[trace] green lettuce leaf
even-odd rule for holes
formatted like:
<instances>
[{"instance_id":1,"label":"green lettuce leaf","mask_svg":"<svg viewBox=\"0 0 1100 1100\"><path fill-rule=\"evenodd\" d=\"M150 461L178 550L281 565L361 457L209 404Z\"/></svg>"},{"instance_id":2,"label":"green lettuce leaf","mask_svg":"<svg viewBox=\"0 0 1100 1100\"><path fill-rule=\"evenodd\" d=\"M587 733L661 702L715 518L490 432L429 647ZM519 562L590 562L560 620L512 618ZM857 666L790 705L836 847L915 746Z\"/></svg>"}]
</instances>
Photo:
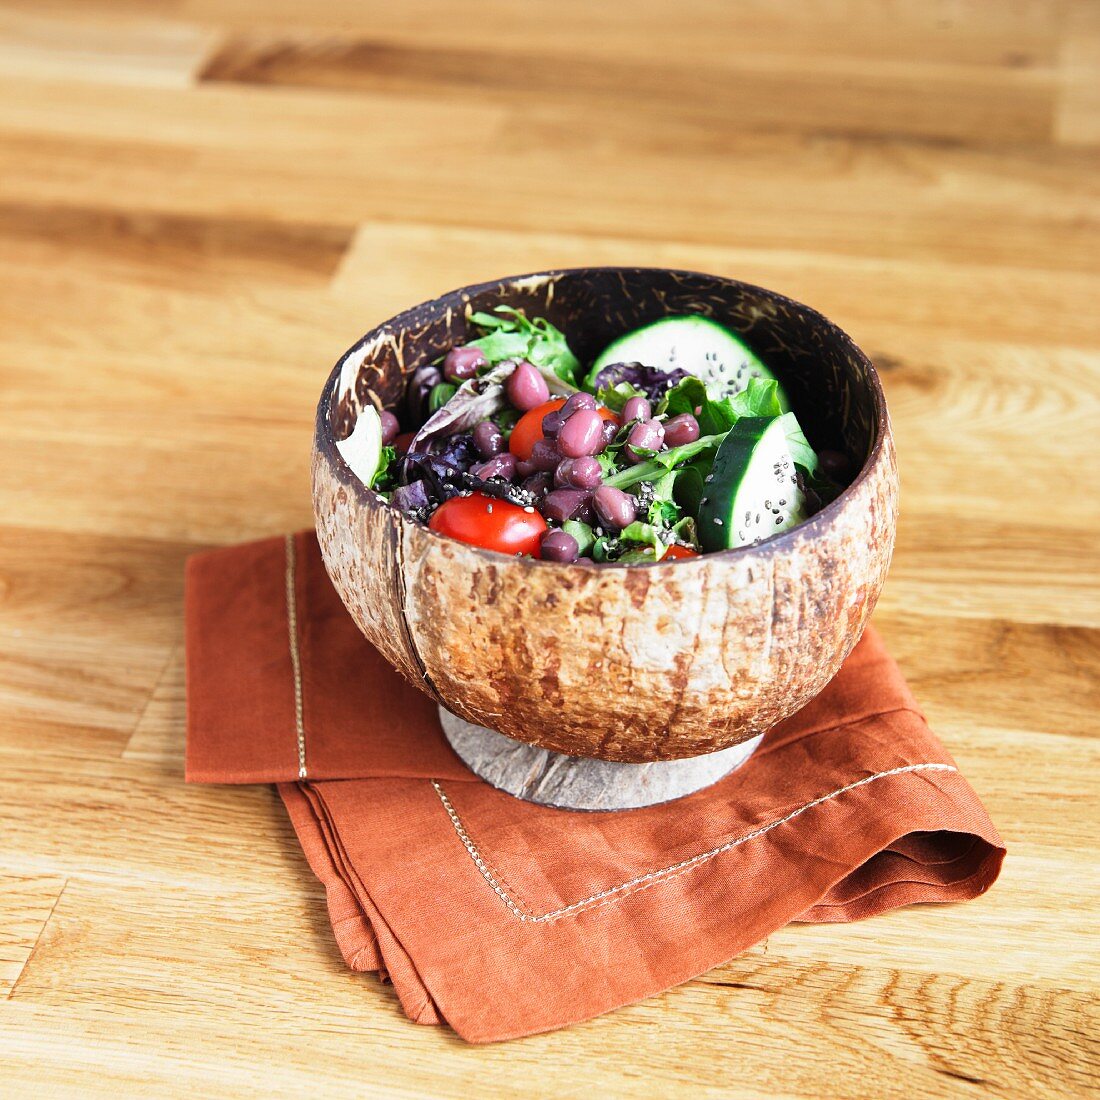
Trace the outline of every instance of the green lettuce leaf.
<instances>
[{"instance_id":1,"label":"green lettuce leaf","mask_svg":"<svg viewBox=\"0 0 1100 1100\"><path fill-rule=\"evenodd\" d=\"M697 550L701 549L698 538L696 519L692 516L685 516L671 530L674 541L687 544Z\"/></svg>"},{"instance_id":2,"label":"green lettuce leaf","mask_svg":"<svg viewBox=\"0 0 1100 1100\"><path fill-rule=\"evenodd\" d=\"M667 549L667 543L661 536L663 531L654 525L636 520L621 531L619 538L622 544L638 544L642 547L649 547L653 552L653 560L660 560L664 555ZM639 547L628 547L627 553Z\"/></svg>"},{"instance_id":3,"label":"green lettuce leaf","mask_svg":"<svg viewBox=\"0 0 1100 1100\"><path fill-rule=\"evenodd\" d=\"M695 377L687 377L669 390L658 407L657 412L666 414L669 418L686 413L694 415L699 422L702 435L711 435L728 431L733 425L738 415L732 408L728 399L716 402L710 398L703 382Z\"/></svg>"},{"instance_id":4,"label":"green lettuce leaf","mask_svg":"<svg viewBox=\"0 0 1100 1100\"><path fill-rule=\"evenodd\" d=\"M778 384L775 380L764 380L751 376L747 388L731 398L727 398L723 403L727 405L736 417L776 417L784 414L786 410Z\"/></svg>"},{"instance_id":5,"label":"green lettuce leaf","mask_svg":"<svg viewBox=\"0 0 1100 1100\"><path fill-rule=\"evenodd\" d=\"M600 563L616 563L629 564L659 561L667 548L657 538L656 543L639 539L626 539L626 534L631 528L627 527L620 536L603 536L597 539L594 545L592 555L594 560ZM648 525L632 524L631 527L644 527Z\"/></svg>"},{"instance_id":6,"label":"green lettuce leaf","mask_svg":"<svg viewBox=\"0 0 1100 1100\"><path fill-rule=\"evenodd\" d=\"M594 529L589 524L574 520L567 520L562 523L561 529L573 537L577 541L580 555L585 556L590 552L596 540Z\"/></svg>"},{"instance_id":7,"label":"green lettuce leaf","mask_svg":"<svg viewBox=\"0 0 1100 1100\"><path fill-rule=\"evenodd\" d=\"M628 382L621 382L614 386L602 388L597 395L598 402L617 414L621 412L627 400L634 397L646 398L646 394Z\"/></svg>"},{"instance_id":8,"label":"green lettuce leaf","mask_svg":"<svg viewBox=\"0 0 1100 1100\"><path fill-rule=\"evenodd\" d=\"M371 481L370 487L381 492L388 491L396 485L395 473L390 471L397 458L397 452L393 446L385 446L381 449L378 467Z\"/></svg>"},{"instance_id":9,"label":"green lettuce leaf","mask_svg":"<svg viewBox=\"0 0 1100 1100\"><path fill-rule=\"evenodd\" d=\"M681 508L676 502L670 499L655 498L648 508L646 516L648 523L661 528L670 529L681 517Z\"/></svg>"},{"instance_id":10,"label":"green lettuce leaf","mask_svg":"<svg viewBox=\"0 0 1100 1100\"><path fill-rule=\"evenodd\" d=\"M709 452L711 459L727 433L723 432L719 434L703 436L693 442L659 452L645 461L618 471L605 479L605 484L622 489L644 481L655 481L680 464L698 455Z\"/></svg>"},{"instance_id":11,"label":"green lettuce leaf","mask_svg":"<svg viewBox=\"0 0 1100 1100\"><path fill-rule=\"evenodd\" d=\"M816 453L807 440L793 412L783 414L780 419L783 424L789 451L796 464L802 467L813 477L817 474L818 461Z\"/></svg>"},{"instance_id":12,"label":"green lettuce leaf","mask_svg":"<svg viewBox=\"0 0 1100 1100\"><path fill-rule=\"evenodd\" d=\"M480 349L491 365L506 359L526 359L537 367L551 370L558 378L575 388L580 364L571 350L563 333L544 318L528 319L524 312L501 304L492 313L481 311L471 314L469 320L471 324L484 331L484 335L469 341L469 345Z\"/></svg>"}]
</instances>

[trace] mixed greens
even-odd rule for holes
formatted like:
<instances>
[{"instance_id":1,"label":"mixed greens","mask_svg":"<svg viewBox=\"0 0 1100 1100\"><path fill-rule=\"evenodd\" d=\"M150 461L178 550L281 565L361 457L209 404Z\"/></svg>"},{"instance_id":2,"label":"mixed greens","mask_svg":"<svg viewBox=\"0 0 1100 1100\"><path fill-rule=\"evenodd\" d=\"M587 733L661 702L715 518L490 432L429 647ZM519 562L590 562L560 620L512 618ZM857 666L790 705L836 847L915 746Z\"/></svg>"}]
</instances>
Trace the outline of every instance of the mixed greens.
<instances>
[{"instance_id":1,"label":"mixed greens","mask_svg":"<svg viewBox=\"0 0 1100 1100\"><path fill-rule=\"evenodd\" d=\"M777 378L736 332L698 315L668 317L620 336L585 369L563 334L549 322L504 305L468 316L472 339L412 372L403 414L415 428L402 434L396 412L365 407L348 438L336 444L354 473L409 518L462 541L506 553L566 562L647 563L759 543L804 521L838 493L851 464L840 452L814 453Z\"/></svg>"}]
</instances>

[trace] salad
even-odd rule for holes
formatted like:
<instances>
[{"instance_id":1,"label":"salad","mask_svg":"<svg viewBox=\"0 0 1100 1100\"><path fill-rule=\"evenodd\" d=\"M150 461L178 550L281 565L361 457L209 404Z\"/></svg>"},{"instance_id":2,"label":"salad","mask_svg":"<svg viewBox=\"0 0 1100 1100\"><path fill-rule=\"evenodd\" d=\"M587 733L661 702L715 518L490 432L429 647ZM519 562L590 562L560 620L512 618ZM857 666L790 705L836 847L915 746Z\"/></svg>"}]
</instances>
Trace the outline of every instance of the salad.
<instances>
[{"instance_id":1,"label":"salad","mask_svg":"<svg viewBox=\"0 0 1100 1100\"><path fill-rule=\"evenodd\" d=\"M411 373L402 409L363 408L350 435L336 444L354 474L408 518L463 542L508 554L554 561L628 565L688 557L762 542L801 523L839 493L852 465L844 454L811 448L778 380L738 334L700 315L670 316L620 336L586 367L573 353L564 334L545 319L503 305L468 315L471 339Z\"/></svg>"}]
</instances>

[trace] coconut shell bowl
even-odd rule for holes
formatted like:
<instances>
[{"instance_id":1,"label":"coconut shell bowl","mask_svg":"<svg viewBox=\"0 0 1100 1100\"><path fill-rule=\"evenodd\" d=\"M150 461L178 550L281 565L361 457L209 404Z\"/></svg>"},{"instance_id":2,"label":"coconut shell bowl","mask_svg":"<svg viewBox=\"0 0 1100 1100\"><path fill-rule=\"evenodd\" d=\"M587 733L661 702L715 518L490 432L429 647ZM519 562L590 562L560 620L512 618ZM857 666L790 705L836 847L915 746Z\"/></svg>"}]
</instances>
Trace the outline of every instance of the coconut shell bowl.
<instances>
[{"instance_id":1,"label":"coconut shell bowl","mask_svg":"<svg viewBox=\"0 0 1100 1100\"><path fill-rule=\"evenodd\" d=\"M762 288L716 276L662 269L598 267L545 272L464 287L406 311L368 332L336 364L324 388L317 412L312 478L317 533L329 576L361 631L394 667L439 704L443 733L470 768L493 785L534 801L575 809L619 809L665 801L707 785L746 761L764 732L802 707L832 679L862 633L884 583L894 544L898 486L891 430L879 378L867 358L844 332L809 307ZM618 335L666 315L702 313L739 332L780 380L811 444L848 454L856 472L842 494L806 522L761 544L684 559L629 566L560 563L508 556L451 540L409 520L355 477L335 446L352 432L359 410L368 403L394 410L402 420L410 372L467 339L467 315L500 303L546 318L563 331L581 362L589 361Z\"/></svg>"}]
</instances>

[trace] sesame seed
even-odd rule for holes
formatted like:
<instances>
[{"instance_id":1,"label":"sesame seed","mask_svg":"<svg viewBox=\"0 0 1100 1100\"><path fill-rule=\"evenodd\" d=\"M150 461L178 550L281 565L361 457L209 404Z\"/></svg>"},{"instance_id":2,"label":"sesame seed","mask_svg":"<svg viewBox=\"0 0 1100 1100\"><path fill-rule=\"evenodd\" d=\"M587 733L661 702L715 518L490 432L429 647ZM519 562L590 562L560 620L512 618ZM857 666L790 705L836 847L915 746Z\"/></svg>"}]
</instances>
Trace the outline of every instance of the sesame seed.
<instances>
[{"instance_id":1,"label":"sesame seed","mask_svg":"<svg viewBox=\"0 0 1100 1100\"><path fill-rule=\"evenodd\" d=\"M534 513L535 509L533 506L527 505L529 506L525 506L523 510L527 513Z\"/></svg>"},{"instance_id":2,"label":"sesame seed","mask_svg":"<svg viewBox=\"0 0 1100 1100\"><path fill-rule=\"evenodd\" d=\"M704 504L708 503L709 498L705 497L700 498L700 505L704 505Z\"/></svg>"},{"instance_id":3,"label":"sesame seed","mask_svg":"<svg viewBox=\"0 0 1100 1100\"><path fill-rule=\"evenodd\" d=\"M723 526L723 521L721 518L715 517L713 521L715 525Z\"/></svg>"},{"instance_id":4,"label":"sesame seed","mask_svg":"<svg viewBox=\"0 0 1100 1100\"><path fill-rule=\"evenodd\" d=\"M486 507L487 513L492 514L493 510L493 506L490 502Z\"/></svg>"}]
</instances>

